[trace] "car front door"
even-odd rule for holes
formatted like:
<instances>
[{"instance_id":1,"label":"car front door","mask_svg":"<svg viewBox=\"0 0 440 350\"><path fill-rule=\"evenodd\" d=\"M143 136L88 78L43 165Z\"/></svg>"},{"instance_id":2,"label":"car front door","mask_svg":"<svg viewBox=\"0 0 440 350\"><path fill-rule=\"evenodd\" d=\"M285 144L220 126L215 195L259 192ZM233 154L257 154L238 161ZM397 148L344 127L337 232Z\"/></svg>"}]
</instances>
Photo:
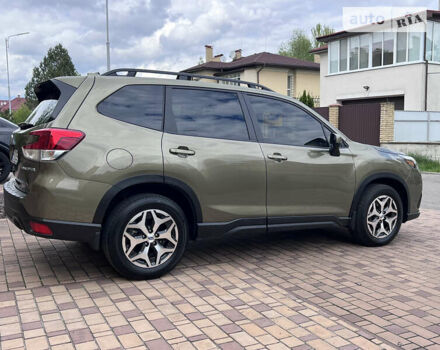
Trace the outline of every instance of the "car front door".
<instances>
[{"instance_id":1,"label":"car front door","mask_svg":"<svg viewBox=\"0 0 440 350\"><path fill-rule=\"evenodd\" d=\"M167 87L165 131L162 144L165 177L180 180L192 189L200 202L204 224L199 224L199 230L230 231L242 226L255 226L265 232L266 227L266 174L264 157L255 136L254 130L250 126L250 118L242 107L242 97L235 91L179 87Z\"/></svg>"},{"instance_id":2,"label":"car front door","mask_svg":"<svg viewBox=\"0 0 440 350\"><path fill-rule=\"evenodd\" d=\"M355 184L355 173L352 155L348 148L341 148L340 157L330 156L328 140L330 133L330 129L317 118L295 103L279 99L248 94L246 98L256 129L257 136L266 160L267 170L267 208L269 225L278 225L306 222L332 221L348 216L353 196Z\"/></svg>"}]
</instances>

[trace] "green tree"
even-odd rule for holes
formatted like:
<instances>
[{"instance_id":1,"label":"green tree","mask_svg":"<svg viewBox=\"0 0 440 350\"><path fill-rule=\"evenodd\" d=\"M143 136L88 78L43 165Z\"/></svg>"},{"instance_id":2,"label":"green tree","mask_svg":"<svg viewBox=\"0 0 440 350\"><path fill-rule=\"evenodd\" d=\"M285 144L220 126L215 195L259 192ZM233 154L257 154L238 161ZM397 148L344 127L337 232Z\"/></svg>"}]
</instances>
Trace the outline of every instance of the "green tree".
<instances>
[{"instance_id":1,"label":"green tree","mask_svg":"<svg viewBox=\"0 0 440 350\"><path fill-rule=\"evenodd\" d=\"M25 121L31 113L32 112L30 108L26 105L28 104L23 104L20 108L12 113L12 116L11 121L18 125L19 124Z\"/></svg>"},{"instance_id":2,"label":"green tree","mask_svg":"<svg viewBox=\"0 0 440 350\"><path fill-rule=\"evenodd\" d=\"M60 43L54 47L49 49L46 55L37 67L34 67L33 74L31 79L25 88L25 96L29 108L32 109L38 104L37 98L34 92L34 87L39 83L60 76L74 76L78 75L70 56L67 50Z\"/></svg>"},{"instance_id":3,"label":"green tree","mask_svg":"<svg viewBox=\"0 0 440 350\"><path fill-rule=\"evenodd\" d=\"M309 52L311 49L319 47L325 44L316 40L317 37L330 34L334 32L334 29L328 26L318 23L315 27L311 29L312 40L303 30L294 30L291 37L288 42L282 44L279 50L279 54L282 55L296 58L308 61L313 61L313 57L314 55Z\"/></svg>"},{"instance_id":4,"label":"green tree","mask_svg":"<svg viewBox=\"0 0 440 350\"><path fill-rule=\"evenodd\" d=\"M308 99L307 104L309 107L314 108L314 100L312 96L308 93L307 95Z\"/></svg>"},{"instance_id":5,"label":"green tree","mask_svg":"<svg viewBox=\"0 0 440 350\"><path fill-rule=\"evenodd\" d=\"M313 38L313 47L316 48L325 45L325 43L319 41L315 38L322 36L331 34L335 32L335 30L329 26L318 23L315 27L311 29L311 33Z\"/></svg>"},{"instance_id":6,"label":"green tree","mask_svg":"<svg viewBox=\"0 0 440 350\"><path fill-rule=\"evenodd\" d=\"M287 43L282 44L279 50L280 55L292 57L308 61L313 61L313 55L309 51L313 48L311 41L304 31L300 30L294 30L291 37Z\"/></svg>"},{"instance_id":7,"label":"green tree","mask_svg":"<svg viewBox=\"0 0 440 350\"><path fill-rule=\"evenodd\" d=\"M312 108L314 107L314 100L312 96L305 90L304 90L302 95L300 96L299 101Z\"/></svg>"},{"instance_id":8,"label":"green tree","mask_svg":"<svg viewBox=\"0 0 440 350\"><path fill-rule=\"evenodd\" d=\"M9 113L7 108L5 111L0 111L0 117L8 120L10 119L9 117Z\"/></svg>"}]
</instances>

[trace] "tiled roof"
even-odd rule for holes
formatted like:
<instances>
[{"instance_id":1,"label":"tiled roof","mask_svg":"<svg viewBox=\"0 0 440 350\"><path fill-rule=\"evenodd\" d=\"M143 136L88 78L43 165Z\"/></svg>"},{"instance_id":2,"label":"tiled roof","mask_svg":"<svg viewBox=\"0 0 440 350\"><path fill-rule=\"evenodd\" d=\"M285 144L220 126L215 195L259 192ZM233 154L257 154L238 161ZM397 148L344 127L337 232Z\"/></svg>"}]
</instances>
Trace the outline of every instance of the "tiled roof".
<instances>
[{"instance_id":1,"label":"tiled roof","mask_svg":"<svg viewBox=\"0 0 440 350\"><path fill-rule=\"evenodd\" d=\"M328 45L324 45L313 49L308 52L310 53L318 53L323 51L327 51L328 49Z\"/></svg>"},{"instance_id":2,"label":"tiled roof","mask_svg":"<svg viewBox=\"0 0 440 350\"><path fill-rule=\"evenodd\" d=\"M183 72L195 72L207 69L229 71L252 66L270 66L283 67L295 69L299 68L319 71L320 65L316 63L295 58L280 55L266 52L261 52L234 60L230 62L215 62L211 61L183 70Z\"/></svg>"},{"instance_id":3,"label":"tiled roof","mask_svg":"<svg viewBox=\"0 0 440 350\"><path fill-rule=\"evenodd\" d=\"M18 110L26 101L26 99L21 97L17 97L11 100L11 110L14 111ZM3 112L8 110L9 108L8 100L0 100L0 111Z\"/></svg>"}]
</instances>

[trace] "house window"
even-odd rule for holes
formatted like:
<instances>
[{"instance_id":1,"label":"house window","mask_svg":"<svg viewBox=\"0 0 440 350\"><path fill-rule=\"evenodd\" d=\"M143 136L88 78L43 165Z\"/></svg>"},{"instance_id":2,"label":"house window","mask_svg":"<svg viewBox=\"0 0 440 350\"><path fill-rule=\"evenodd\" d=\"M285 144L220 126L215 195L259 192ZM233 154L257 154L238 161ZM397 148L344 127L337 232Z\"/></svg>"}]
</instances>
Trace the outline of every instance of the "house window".
<instances>
[{"instance_id":1,"label":"house window","mask_svg":"<svg viewBox=\"0 0 440 350\"><path fill-rule=\"evenodd\" d=\"M387 32L383 33L383 65L388 65L393 64L394 60L394 33L390 32Z\"/></svg>"},{"instance_id":2,"label":"house window","mask_svg":"<svg viewBox=\"0 0 440 350\"><path fill-rule=\"evenodd\" d=\"M293 97L294 95L294 76L291 74L290 73L287 77L287 96Z\"/></svg>"},{"instance_id":3,"label":"house window","mask_svg":"<svg viewBox=\"0 0 440 350\"><path fill-rule=\"evenodd\" d=\"M350 53L350 70L355 70L359 69L359 36L355 36L350 38L349 43L350 49L349 47Z\"/></svg>"},{"instance_id":4,"label":"house window","mask_svg":"<svg viewBox=\"0 0 440 350\"><path fill-rule=\"evenodd\" d=\"M240 73L232 73L234 74L230 74L222 76L222 78L226 78L231 79L240 80ZM232 82L226 81L222 81L220 82L226 85L239 85L239 83Z\"/></svg>"},{"instance_id":5,"label":"house window","mask_svg":"<svg viewBox=\"0 0 440 350\"><path fill-rule=\"evenodd\" d=\"M427 24L427 31L426 40L427 38L426 47L426 60L431 61L432 61L433 45L433 35L434 23L430 21Z\"/></svg>"},{"instance_id":6,"label":"house window","mask_svg":"<svg viewBox=\"0 0 440 350\"><path fill-rule=\"evenodd\" d=\"M383 44L383 33L381 32L375 32L374 34L373 32L372 43L372 65L373 67L382 66Z\"/></svg>"},{"instance_id":7,"label":"house window","mask_svg":"<svg viewBox=\"0 0 440 350\"><path fill-rule=\"evenodd\" d=\"M409 62L421 60L422 58L420 54L421 52L420 48L422 45L422 33L418 32L410 32L408 35L408 60Z\"/></svg>"},{"instance_id":8,"label":"house window","mask_svg":"<svg viewBox=\"0 0 440 350\"><path fill-rule=\"evenodd\" d=\"M396 51L396 62L399 63L407 61L407 41L408 33L405 31L401 32L397 32Z\"/></svg>"},{"instance_id":9,"label":"house window","mask_svg":"<svg viewBox=\"0 0 440 350\"><path fill-rule=\"evenodd\" d=\"M428 22L427 31L426 57L427 60L435 62L440 62L440 23L436 22Z\"/></svg>"},{"instance_id":10,"label":"house window","mask_svg":"<svg viewBox=\"0 0 440 350\"><path fill-rule=\"evenodd\" d=\"M348 38L333 41L329 43L329 74L334 73L379 67L398 63L415 62L422 60L424 35L420 32L400 31L402 32L377 32L352 36ZM427 46L427 59L430 60L440 62L440 23L428 23Z\"/></svg>"},{"instance_id":11,"label":"house window","mask_svg":"<svg viewBox=\"0 0 440 350\"><path fill-rule=\"evenodd\" d=\"M346 71L347 69L347 55L348 55L347 51L348 47L348 43L347 39L341 39L339 43L339 71Z\"/></svg>"},{"instance_id":12,"label":"house window","mask_svg":"<svg viewBox=\"0 0 440 350\"><path fill-rule=\"evenodd\" d=\"M338 52L339 42L337 41L333 41L335 42L331 42L329 46L330 54L330 73L333 73L338 72Z\"/></svg>"},{"instance_id":13,"label":"house window","mask_svg":"<svg viewBox=\"0 0 440 350\"><path fill-rule=\"evenodd\" d=\"M370 43L370 37L372 37L368 34L364 35L360 35L360 51L359 56L360 54L359 63L359 68L367 68L369 67L369 63Z\"/></svg>"}]
</instances>

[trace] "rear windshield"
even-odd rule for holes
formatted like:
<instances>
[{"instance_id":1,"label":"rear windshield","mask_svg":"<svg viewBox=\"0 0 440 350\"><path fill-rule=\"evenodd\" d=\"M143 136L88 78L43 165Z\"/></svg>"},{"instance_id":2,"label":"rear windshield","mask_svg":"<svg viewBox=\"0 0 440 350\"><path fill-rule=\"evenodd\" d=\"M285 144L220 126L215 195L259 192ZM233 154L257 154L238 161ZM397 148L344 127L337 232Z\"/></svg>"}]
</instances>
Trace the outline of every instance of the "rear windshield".
<instances>
[{"instance_id":1,"label":"rear windshield","mask_svg":"<svg viewBox=\"0 0 440 350\"><path fill-rule=\"evenodd\" d=\"M27 119L26 123L34 125L34 126L50 122L50 121L55 120L61 110L76 90L73 86L54 79L38 84L34 90L39 102L39 103Z\"/></svg>"}]
</instances>

